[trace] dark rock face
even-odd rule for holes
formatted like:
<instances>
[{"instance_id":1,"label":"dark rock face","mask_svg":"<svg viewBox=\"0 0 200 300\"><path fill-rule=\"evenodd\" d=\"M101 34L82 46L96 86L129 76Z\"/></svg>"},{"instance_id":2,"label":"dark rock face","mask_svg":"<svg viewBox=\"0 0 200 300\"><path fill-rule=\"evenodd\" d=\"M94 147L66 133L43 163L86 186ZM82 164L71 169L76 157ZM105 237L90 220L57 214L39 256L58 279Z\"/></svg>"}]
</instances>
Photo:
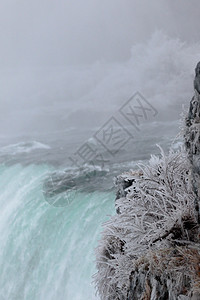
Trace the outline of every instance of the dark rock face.
<instances>
[{"instance_id":1,"label":"dark rock face","mask_svg":"<svg viewBox=\"0 0 200 300\"><path fill-rule=\"evenodd\" d=\"M199 62L196 67L195 70L195 75L194 84L194 88L199 94L200 92L200 62Z\"/></svg>"},{"instance_id":2,"label":"dark rock face","mask_svg":"<svg viewBox=\"0 0 200 300\"><path fill-rule=\"evenodd\" d=\"M197 219L200 224L200 207L199 203L200 195L200 61L195 69L196 73L194 83L195 93L191 101L188 115L186 119L185 134L184 133L185 142L185 146L191 166L192 179L193 189L195 193L196 197L195 202L195 206L197 213Z\"/></svg>"}]
</instances>

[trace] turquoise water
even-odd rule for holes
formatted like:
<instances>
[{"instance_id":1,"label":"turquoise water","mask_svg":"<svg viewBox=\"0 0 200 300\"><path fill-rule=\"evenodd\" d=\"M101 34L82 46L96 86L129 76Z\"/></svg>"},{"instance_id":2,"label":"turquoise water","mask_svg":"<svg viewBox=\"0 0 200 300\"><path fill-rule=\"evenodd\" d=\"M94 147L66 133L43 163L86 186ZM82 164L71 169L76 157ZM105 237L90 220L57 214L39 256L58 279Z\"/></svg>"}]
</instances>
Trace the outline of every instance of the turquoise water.
<instances>
[{"instance_id":1,"label":"turquoise water","mask_svg":"<svg viewBox=\"0 0 200 300\"><path fill-rule=\"evenodd\" d=\"M99 146L98 150L105 158L105 166L98 165L98 160L96 165L88 163L77 169L69 164L69 159L71 148L77 145L62 138L63 134L47 137L43 142L42 137L37 140L16 137L15 141L1 141L0 148L0 300L96 300L95 289L92 276L96 271L94 250L97 245L102 229L102 223L115 213L115 189L113 189L113 178L124 171L136 168L139 161L145 163L152 153L156 154L159 150L155 144L159 142L166 150L171 142L171 131L174 135L174 124L159 124L160 136L158 135L157 124L152 123L141 134L116 155L112 157ZM76 142L81 146L79 135ZM174 144L177 148L179 143Z\"/></svg>"},{"instance_id":2,"label":"turquoise water","mask_svg":"<svg viewBox=\"0 0 200 300\"><path fill-rule=\"evenodd\" d=\"M66 300L70 299L77 300L97 299L92 281L92 276L95 272L94 255L94 249L100 236L102 222L108 219L109 215L114 213L114 192L102 192L98 191L89 193L80 192L76 191L72 202L68 205L64 207L56 207L49 205L43 193L43 183L48 173L54 170L54 168L46 164L23 166L19 164L8 166L2 164L0 167L0 203L1 207L0 212L0 280L1 284L0 289L0 300L56 300ZM62 197L66 196L65 192Z\"/></svg>"}]
</instances>

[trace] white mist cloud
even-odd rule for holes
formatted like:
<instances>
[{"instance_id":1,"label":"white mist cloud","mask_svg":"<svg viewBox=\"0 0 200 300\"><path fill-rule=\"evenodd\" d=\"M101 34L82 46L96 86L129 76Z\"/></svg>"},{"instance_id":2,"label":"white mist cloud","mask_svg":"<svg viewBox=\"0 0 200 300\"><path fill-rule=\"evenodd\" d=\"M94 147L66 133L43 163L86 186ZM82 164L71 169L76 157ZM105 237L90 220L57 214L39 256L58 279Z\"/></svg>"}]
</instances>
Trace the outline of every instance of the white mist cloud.
<instances>
[{"instance_id":1,"label":"white mist cloud","mask_svg":"<svg viewBox=\"0 0 200 300\"><path fill-rule=\"evenodd\" d=\"M193 69L199 58L199 45L198 45L200 22L199 14L200 2L196 0L187 1L157 0L57 0L18 0L1 0L0 5L0 105L1 112L0 125L0 134L63 128L76 125L90 124L105 114L115 110L134 92L138 90L159 107L176 106L180 107L180 103L187 99L192 91L192 83ZM168 38L162 33L152 36L156 30L167 34ZM177 90L179 95L177 100Z\"/></svg>"},{"instance_id":2,"label":"white mist cloud","mask_svg":"<svg viewBox=\"0 0 200 300\"><path fill-rule=\"evenodd\" d=\"M167 0L163 1L157 0L75 0L60 0L56 1L52 0L18 0L2 0L0 4L0 40L1 44L0 51L0 66L6 66L55 65L89 63L99 60L114 61L120 61L130 57L130 49L133 44L150 37L153 31L157 29L162 29L167 33L188 40L199 38L198 30L200 23L200 19L198 14L200 6L199 0L193 0L189 2L187 0L177 1Z\"/></svg>"}]
</instances>

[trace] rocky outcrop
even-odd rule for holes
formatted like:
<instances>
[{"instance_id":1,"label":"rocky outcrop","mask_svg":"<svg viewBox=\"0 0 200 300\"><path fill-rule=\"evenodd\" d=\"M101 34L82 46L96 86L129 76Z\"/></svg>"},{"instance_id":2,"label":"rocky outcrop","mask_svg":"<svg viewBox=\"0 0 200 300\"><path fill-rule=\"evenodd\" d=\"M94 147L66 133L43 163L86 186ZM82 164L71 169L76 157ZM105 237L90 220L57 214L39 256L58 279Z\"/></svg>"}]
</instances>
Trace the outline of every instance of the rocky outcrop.
<instances>
[{"instance_id":1,"label":"rocky outcrop","mask_svg":"<svg viewBox=\"0 0 200 300\"><path fill-rule=\"evenodd\" d=\"M195 201L195 207L197 214L198 221L200 224L200 207L199 203L200 195L200 96L199 92L195 89L195 94L190 103L190 106L188 115L186 119L185 133L184 138L185 136L185 146L188 156L188 158L190 162L190 167L192 175L192 179L193 189L196 196ZM195 79L196 83L194 86L198 85L197 84L197 80L198 81L197 75ZM200 81L199 83L199 87L200 85Z\"/></svg>"},{"instance_id":2,"label":"rocky outcrop","mask_svg":"<svg viewBox=\"0 0 200 300\"><path fill-rule=\"evenodd\" d=\"M161 150L161 157L152 157L148 165L140 167L139 171L130 171L117 177L116 182L118 189L116 203L117 214L104 224L104 229L101 240L96 250L96 259L97 271L95 278L98 293L103 300L163 300L167 299L172 300L200 299L200 228L199 223L200 169L200 93L195 87L195 94L191 102L184 133L186 150L176 152L170 151L169 155L165 155ZM197 67L194 86L198 87L198 71Z\"/></svg>"}]
</instances>

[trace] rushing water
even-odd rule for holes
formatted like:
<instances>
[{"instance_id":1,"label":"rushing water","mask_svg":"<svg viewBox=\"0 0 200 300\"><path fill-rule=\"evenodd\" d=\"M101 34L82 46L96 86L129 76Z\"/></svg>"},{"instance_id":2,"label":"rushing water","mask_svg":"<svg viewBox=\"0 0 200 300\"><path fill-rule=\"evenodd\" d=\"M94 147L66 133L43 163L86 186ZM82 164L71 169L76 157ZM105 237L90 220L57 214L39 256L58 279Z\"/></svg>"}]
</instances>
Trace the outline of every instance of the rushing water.
<instances>
[{"instance_id":1,"label":"rushing water","mask_svg":"<svg viewBox=\"0 0 200 300\"><path fill-rule=\"evenodd\" d=\"M0 299L5 300L55 300L77 299L84 300L97 299L91 277L95 273L94 250L97 245L102 229L102 223L115 212L114 200L116 195L113 186L113 177L125 170L135 167L137 162L149 158L149 152L158 152L155 143L159 140L164 148L168 148L171 140L169 134L162 140L162 132L159 137L153 128L151 136L143 137L128 146L126 150L119 152L119 156L112 161L107 153L107 165L103 170L99 167L94 170L89 164L78 170L68 166L58 149L68 147L61 142L51 140L48 144L37 141L23 140L12 144L5 140L0 150L0 206L0 280L1 284L0 291ZM171 124L167 124L168 132Z\"/></svg>"},{"instance_id":2,"label":"rushing water","mask_svg":"<svg viewBox=\"0 0 200 300\"><path fill-rule=\"evenodd\" d=\"M12 166L1 165L0 172L0 183L1 193L0 197L1 209L0 235L1 243L0 267L1 269L0 280L1 284L0 295L0 299L61 299L95 299L94 292L94 288L91 284L91 276L95 271L93 250L96 245L101 227L101 223L105 220L107 215L113 213L114 207L114 194L110 192L77 193L74 200L69 206L58 208L51 206L45 200L43 193L43 187L42 183L46 175L52 168L47 165L31 165L24 167L19 164Z\"/></svg>"}]
</instances>

